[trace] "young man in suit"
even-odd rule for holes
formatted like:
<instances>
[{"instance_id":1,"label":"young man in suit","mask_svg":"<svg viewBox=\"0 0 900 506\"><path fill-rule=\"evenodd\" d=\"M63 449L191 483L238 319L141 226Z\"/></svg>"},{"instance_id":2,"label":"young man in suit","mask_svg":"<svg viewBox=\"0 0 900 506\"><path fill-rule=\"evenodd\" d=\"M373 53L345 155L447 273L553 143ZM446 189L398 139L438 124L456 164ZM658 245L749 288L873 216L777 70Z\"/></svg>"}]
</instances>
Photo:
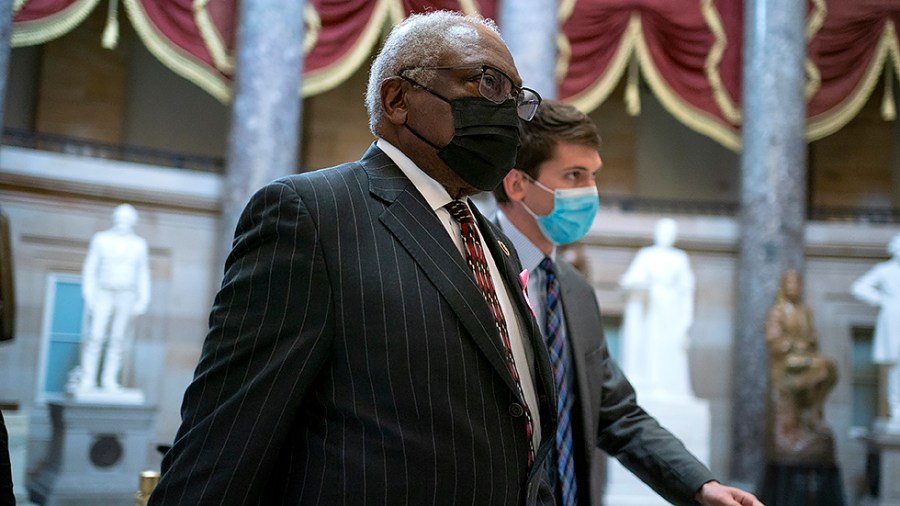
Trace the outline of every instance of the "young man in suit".
<instances>
[{"instance_id":1,"label":"young man in suit","mask_svg":"<svg viewBox=\"0 0 900 506\"><path fill-rule=\"evenodd\" d=\"M493 23L444 11L410 16L393 29L372 65L366 101L373 133L378 138L361 160L329 169L285 177L266 185L251 199L239 221L195 377L184 396L181 427L163 461L161 479L150 500L151 505L491 504L496 505L553 504L552 434L555 430L555 394L548 355L523 293L519 260L497 228L466 202L469 195L494 189L515 162L519 122L530 120L541 98L523 87L512 58Z\"/></svg>"},{"instance_id":2,"label":"young man in suit","mask_svg":"<svg viewBox=\"0 0 900 506\"><path fill-rule=\"evenodd\" d=\"M516 164L494 193L499 205L497 223L512 242L528 272L528 295L548 345L558 393L559 425L554 437L558 486L556 492L560 504L598 504L594 453L598 447L614 456L668 501L682 504L760 506L759 501L749 493L717 483L708 469L686 450L680 441L637 405L634 390L608 352L602 329L600 312L592 287L571 265L556 255L558 245L580 240L589 229L599 204L595 177L601 166L599 133L590 118L573 107L554 101L543 101L532 121L521 124L520 147Z\"/></svg>"}]
</instances>

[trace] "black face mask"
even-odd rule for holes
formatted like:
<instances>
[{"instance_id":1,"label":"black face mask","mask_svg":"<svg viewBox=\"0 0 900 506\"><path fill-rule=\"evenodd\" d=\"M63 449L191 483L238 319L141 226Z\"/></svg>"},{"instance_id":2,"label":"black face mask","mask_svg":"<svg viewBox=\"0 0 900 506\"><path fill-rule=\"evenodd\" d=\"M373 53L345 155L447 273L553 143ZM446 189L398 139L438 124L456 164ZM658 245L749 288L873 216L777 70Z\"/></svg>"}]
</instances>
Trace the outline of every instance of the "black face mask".
<instances>
[{"instance_id":1,"label":"black face mask","mask_svg":"<svg viewBox=\"0 0 900 506\"><path fill-rule=\"evenodd\" d=\"M481 97L466 97L449 100L425 89L450 104L452 109L455 131L453 139L444 147L437 146L407 124L403 125L415 135L436 149L439 157L443 161L466 182L482 191L493 191L515 164L519 141L519 121L515 101L510 99L498 105Z\"/></svg>"}]
</instances>

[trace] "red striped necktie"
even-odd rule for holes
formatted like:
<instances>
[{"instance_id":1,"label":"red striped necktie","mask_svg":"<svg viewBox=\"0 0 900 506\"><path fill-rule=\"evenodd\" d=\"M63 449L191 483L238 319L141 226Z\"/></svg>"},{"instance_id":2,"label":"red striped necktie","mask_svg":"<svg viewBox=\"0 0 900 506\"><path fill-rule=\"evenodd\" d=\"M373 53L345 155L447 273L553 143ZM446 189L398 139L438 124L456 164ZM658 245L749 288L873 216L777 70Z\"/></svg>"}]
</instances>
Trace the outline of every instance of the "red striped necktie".
<instances>
[{"instance_id":1,"label":"red striped necktie","mask_svg":"<svg viewBox=\"0 0 900 506\"><path fill-rule=\"evenodd\" d=\"M533 462L535 452L532 439L533 429L533 421L530 409L526 403L514 357L512 351L507 325L496 292L474 218L466 203L459 200L454 200L444 206L450 214L460 225L462 238L464 243L467 263L474 274L476 281L493 316L504 346L509 371L515 381L519 396L522 401L526 418L526 434L529 446L528 461L529 467Z\"/></svg>"}]
</instances>

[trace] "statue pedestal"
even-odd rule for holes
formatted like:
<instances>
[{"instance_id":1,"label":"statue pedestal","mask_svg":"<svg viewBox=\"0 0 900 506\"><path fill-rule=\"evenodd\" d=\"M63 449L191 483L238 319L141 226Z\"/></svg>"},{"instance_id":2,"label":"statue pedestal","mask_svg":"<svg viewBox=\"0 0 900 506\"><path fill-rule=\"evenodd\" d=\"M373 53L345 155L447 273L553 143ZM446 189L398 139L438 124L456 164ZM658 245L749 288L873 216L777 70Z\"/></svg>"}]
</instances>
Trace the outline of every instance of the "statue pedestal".
<instances>
[{"instance_id":1,"label":"statue pedestal","mask_svg":"<svg viewBox=\"0 0 900 506\"><path fill-rule=\"evenodd\" d=\"M820 506L844 506L843 489L841 477L839 469L835 463L805 464L785 464L771 462L767 464L762 486L758 495L760 500L768 506L793 506L806 504Z\"/></svg>"},{"instance_id":2,"label":"statue pedestal","mask_svg":"<svg viewBox=\"0 0 900 506\"><path fill-rule=\"evenodd\" d=\"M709 461L709 453L710 411L708 401L691 397L679 398L654 395L644 397L639 394L639 404L665 428L671 432L683 442L688 450L707 466ZM669 504L616 460L611 457L608 469L608 479L604 501L605 506L665 506Z\"/></svg>"},{"instance_id":3,"label":"statue pedestal","mask_svg":"<svg viewBox=\"0 0 900 506\"><path fill-rule=\"evenodd\" d=\"M74 391L71 395L74 400L79 403L86 404L123 405L143 405L145 400L143 392L137 389L131 389L122 388L114 390L94 389L84 389Z\"/></svg>"},{"instance_id":4,"label":"statue pedestal","mask_svg":"<svg viewBox=\"0 0 900 506\"><path fill-rule=\"evenodd\" d=\"M140 472L146 467L149 448L151 444L154 407L143 405L84 403L67 400L49 403L53 433L49 453L43 466L28 485L31 500L47 506L72 506L89 504L93 506L119 506L133 503Z\"/></svg>"},{"instance_id":5,"label":"statue pedestal","mask_svg":"<svg viewBox=\"0 0 900 506\"><path fill-rule=\"evenodd\" d=\"M875 423L872 431L859 437L869 448L873 452L879 456L878 498L868 497L861 504L868 506L900 506L900 424L884 420L880 420Z\"/></svg>"}]
</instances>

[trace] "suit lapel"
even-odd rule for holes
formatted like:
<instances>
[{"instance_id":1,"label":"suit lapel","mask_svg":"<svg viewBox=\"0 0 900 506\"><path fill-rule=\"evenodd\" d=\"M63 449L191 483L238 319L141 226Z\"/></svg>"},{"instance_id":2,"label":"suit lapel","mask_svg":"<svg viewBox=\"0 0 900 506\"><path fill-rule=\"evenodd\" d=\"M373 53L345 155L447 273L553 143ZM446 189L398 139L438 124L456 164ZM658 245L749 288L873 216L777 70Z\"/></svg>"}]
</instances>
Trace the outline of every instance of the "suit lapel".
<instances>
[{"instance_id":1,"label":"suit lapel","mask_svg":"<svg viewBox=\"0 0 900 506\"><path fill-rule=\"evenodd\" d=\"M470 270L441 223L423 197L393 162L381 151L374 148L369 150L362 161L369 175L371 193L389 204L379 219L412 257L449 305L485 356L514 393L518 390L508 370L505 351L493 318Z\"/></svg>"},{"instance_id":2,"label":"suit lapel","mask_svg":"<svg viewBox=\"0 0 900 506\"><path fill-rule=\"evenodd\" d=\"M502 275L505 282L510 289L510 295L518 313L524 316L521 320L521 330L523 337L533 353L532 367L543 387L542 391L546 393L554 392L555 388L549 359L549 355L540 330L534 317L519 276L521 272L521 265L510 241L505 237L498 237L494 232L492 226L496 226L484 217L475 206L471 206L483 236L483 241L493 257ZM554 400L551 405L556 405Z\"/></svg>"},{"instance_id":3,"label":"suit lapel","mask_svg":"<svg viewBox=\"0 0 900 506\"><path fill-rule=\"evenodd\" d=\"M586 371L585 358L587 351L580 337L589 336L599 330L590 327L581 316L591 312L578 310L580 300L585 299L584 294L578 294L574 288L578 286L577 279L572 281L571 277L580 276L569 264L557 261L557 274L559 278L564 311L566 330L574 365L578 396L581 400L581 414L584 436L581 442L586 455L592 455L594 448L592 435L593 417L590 408L592 404L589 396L592 390L589 384ZM594 299L590 298L587 303L593 303Z\"/></svg>"}]
</instances>

